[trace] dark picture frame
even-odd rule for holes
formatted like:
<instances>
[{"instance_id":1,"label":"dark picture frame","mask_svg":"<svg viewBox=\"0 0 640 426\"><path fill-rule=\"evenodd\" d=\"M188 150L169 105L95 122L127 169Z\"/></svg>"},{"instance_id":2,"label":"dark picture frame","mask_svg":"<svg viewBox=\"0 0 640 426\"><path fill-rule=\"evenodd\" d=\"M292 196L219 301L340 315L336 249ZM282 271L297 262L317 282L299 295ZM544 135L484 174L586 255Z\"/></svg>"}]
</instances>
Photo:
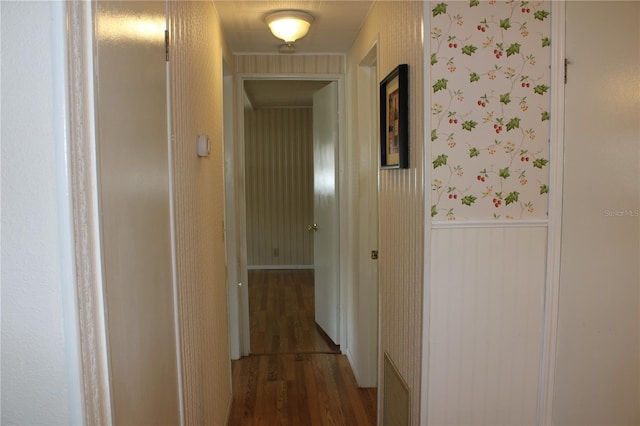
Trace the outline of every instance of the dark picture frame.
<instances>
[{"instance_id":1,"label":"dark picture frame","mask_svg":"<svg viewBox=\"0 0 640 426\"><path fill-rule=\"evenodd\" d=\"M381 160L380 165L381 169L396 169L409 167L408 125L408 64L400 64L380 82L380 146Z\"/></svg>"}]
</instances>

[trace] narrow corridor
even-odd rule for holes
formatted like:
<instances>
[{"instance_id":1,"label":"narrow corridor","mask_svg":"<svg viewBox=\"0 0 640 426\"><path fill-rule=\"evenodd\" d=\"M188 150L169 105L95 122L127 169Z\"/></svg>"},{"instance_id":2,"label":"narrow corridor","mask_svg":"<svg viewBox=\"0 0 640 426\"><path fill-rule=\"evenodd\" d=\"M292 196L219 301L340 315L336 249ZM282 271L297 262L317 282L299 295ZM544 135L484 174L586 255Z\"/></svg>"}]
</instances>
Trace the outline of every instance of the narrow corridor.
<instances>
[{"instance_id":1,"label":"narrow corridor","mask_svg":"<svg viewBox=\"0 0 640 426\"><path fill-rule=\"evenodd\" d=\"M252 355L233 362L233 399L229 426L248 425L376 425L376 388L358 388L346 356L340 353L340 348L328 340L316 326L314 318L314 279L312 270L273 270L269 271L249 271L249 294Z\"/></svg>"}]
</instances>

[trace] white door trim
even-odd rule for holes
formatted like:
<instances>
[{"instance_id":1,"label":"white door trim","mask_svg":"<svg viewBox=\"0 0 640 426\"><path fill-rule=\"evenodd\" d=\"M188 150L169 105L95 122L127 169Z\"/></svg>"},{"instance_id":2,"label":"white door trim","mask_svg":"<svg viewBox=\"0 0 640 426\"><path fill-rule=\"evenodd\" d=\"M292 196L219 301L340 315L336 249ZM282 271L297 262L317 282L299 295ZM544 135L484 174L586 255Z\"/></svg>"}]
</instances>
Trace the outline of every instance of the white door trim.
<instances>
[{"instance_id":1,"label":"white door trim","mask_svg":"<svg viewBox=\"0 0 640 426\"><path fill-rule=\"evenodd\" d=\"M81 350L82 385L84 397L84 419L86 424L105 425L112 424L112 412L109 379L109 372L103 291L97 175L95 127L93 55L93 11L91 2L66 2L67 24L67 61L69 100L69 168L71 185L75 262L75 280L78 309Z\"/></svg>"},{"instance_id":2,"label":"white door trim","mask_svg":"<svg viewBox=\"0 0 640 426\"><path fill-rule=\"evenodd\" d=\"M239 359L241 354L240 347L240 335L239 326L241 322L240 317L240 304L238 299L239 293L237 289L239 269L238 265L237 234L238 230L236 214L236 191L234 185L235 166L234 155L235 148L234 133L234 108L233 97L234 90L232 65L223 60L223 108L224 152L225 200L225 234L228 302L229 310L230 355L232 360Z\"/></svg>"},{"instance_id":3,"label":"white door trim","mask_svg":"<svg viewBox=\"0 0 640 426\"><path fill-rule=\"evenodd\" d=\"M556 1L551 4L552 27L551 32L551 100L550 145L549 149L550 163L549 189L546 285L544 299L543 340L540 364L539 389L537 409L537 425L552 425L552 410L555 370L560 277L561 229L562 225L564 144L565 90L564 62L566 55L565 48L566 40L565 36L566 18L564 1Z\"/></svg>"},{"instance_id":4,"label":"white door trim","mask_svg":"<svg viewBox=\"0 0 640 426\"><path fill-rule=\"evenodd\" d=\"M310 80L335 81L338 85L338 112L339 118L338 153L338 197L339 225L340 229L346 229L347 223L347 176L345 172L347 156L346 145L345 95L344 74L319 74L315 73L301 74L279 73L240 73L236 75L235 99L236 141L234 154L236 171L234 187L236 191L236 210L238 241L239 265L239 283L235 287L238 292L237 298L240 322L239 329L239 342L231 341L231 346L238 344L242 356L250 355L250 338L248 292L247 282L248 278L246 225L245 172L244 155L245 151L244 128L244 81L249 80ZM339 309L340 317L340 330L341 342L334 342L341 345L343 351L347 349L344 344L346 333L346 288L344 284L348 275L349 261L340 257L339 267L340 305ZM347 246L346 233L340 233L340 252L347 255Z\"/></svg>"},{"instance_id":5,"label":"white door trim","mask_svg":"<svg viewBox=\"0 0 640 426\"><path fill-rule=\"evenodd\" d=\"M420 160L423 166L424 207L423 259L422 328L421 340L420 397L419 424L428 425L429 397L429 382L430 348L429 344L431 287L431 235L433 222L430 214L432 202L432 192L429 187L432 177L431 157L432 153L431 143L425 143L423 147L423 156ZM423 123L424 135L431 135L430 113L431 97L430 84L423 84ZM431 65L430 61L431 47L429 42L423 42L423 82L431 82ZM431 9L423 6L423 38L425 29L429 28L431 24ZM378 402L379 406L383 404L380 391ZM379 407L379 419L382 412Z\"/></svg>"},{"instance_id":6,"label":"white door trim","mask_svg":"<svg viewBox=\"0 0 640 426\"><path fill-rule=\"evenodd\" d=\"M371 260L371 250L378 250L379 178L378 75L379 40L377 36L352 70L351 82L355 85L349 90L353 97L350 110L358 112L350 121L355 128L349 129L354 146L349 151L352 156L349 163L358 170L350 175L356 180L349 185L353 207L349 209L349 222L351 226L347 231L352 244L350 248L353 257L352 287L350 292L357 302L349 301L347 309L355 308L350 317L356 319L355 324L348 324L354 335L344 337L351 342L357 342L345 351L359 387L377 387L382 364L382 355L380 343L380 315L378 273L378 260Z\"/></svg>"}]
</instances>

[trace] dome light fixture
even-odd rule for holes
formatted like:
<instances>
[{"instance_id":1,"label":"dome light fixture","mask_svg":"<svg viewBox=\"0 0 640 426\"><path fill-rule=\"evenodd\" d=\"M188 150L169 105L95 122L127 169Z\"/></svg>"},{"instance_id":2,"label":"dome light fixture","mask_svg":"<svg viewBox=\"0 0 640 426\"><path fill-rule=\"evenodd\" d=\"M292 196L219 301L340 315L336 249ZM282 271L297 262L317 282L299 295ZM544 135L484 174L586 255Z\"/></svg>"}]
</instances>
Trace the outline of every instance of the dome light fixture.
<instances>
[{"instance_id":1,"label":"dome light fixture","mask_svg":"<svg viewBox=\"0 0 640 426\"><path fill-rule=\"evenodd\" d=\"M310 14L302 11L285 10L272 13L266 16L265 21L268 26L275 37L283 40L285 44L289 49L293 48L295 41L303 37L307 34L314 19Z\"/></svg>"}]
</instances>

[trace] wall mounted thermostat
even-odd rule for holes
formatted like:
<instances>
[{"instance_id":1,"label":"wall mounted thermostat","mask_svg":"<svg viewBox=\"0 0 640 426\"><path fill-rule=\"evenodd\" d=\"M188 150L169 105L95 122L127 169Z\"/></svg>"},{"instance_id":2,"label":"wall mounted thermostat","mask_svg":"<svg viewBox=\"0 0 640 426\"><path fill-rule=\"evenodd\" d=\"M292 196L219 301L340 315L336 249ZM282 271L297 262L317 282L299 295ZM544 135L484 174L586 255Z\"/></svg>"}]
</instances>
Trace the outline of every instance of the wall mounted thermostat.
<instances>
[{"instance_id":1,"label":"wall mounted thermostat","mask_svg":"<svg viewBox=\"0 0 640 426\"><path fill-rule=\"evenodd\" d=\"M197 139L197 155L200 157L207 157L210 155L211 149L211 144L210 140L207 135L199 135Z\"/></svg>"}]
</instances>

